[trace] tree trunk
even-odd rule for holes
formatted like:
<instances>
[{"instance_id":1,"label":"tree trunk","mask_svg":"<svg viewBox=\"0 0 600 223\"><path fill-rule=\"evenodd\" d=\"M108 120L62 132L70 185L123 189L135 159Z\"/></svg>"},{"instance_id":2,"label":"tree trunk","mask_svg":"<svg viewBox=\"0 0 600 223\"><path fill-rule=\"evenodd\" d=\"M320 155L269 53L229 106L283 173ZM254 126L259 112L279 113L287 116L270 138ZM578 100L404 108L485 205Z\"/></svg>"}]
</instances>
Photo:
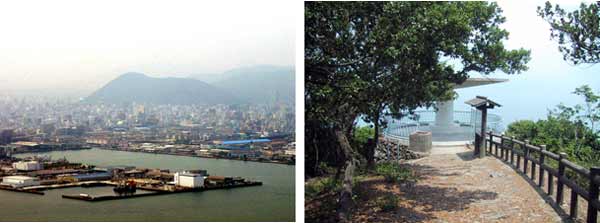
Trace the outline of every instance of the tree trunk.
<instances>
[{"instance_id":1,"label":"tree trunk","mask_svg":"<svg viewBox=\"0 0 600 223\"><path fill-rule=\"evenodd\" d=\"M339 143L343 153L345 161L345 168L344 173L343 186L342 190L340 194L338 206L337 210L339 222L351 222L350 217L350 211L352 207L353 203L352 198L352 179L354 171L356 161L352 151L352 149L344 132L340 130L336 130L335 133L338 143Z\"/></svg>"},{"instance_id":2,"label":"tree trunk","mask_svg":"<svg viewBox=\"0 0 600 223\"><path fill-rule=\"evenodd\" d=\"M373 170L375 166L374 154L378 143L379 135L379 115L377 115L375 120L374 123L374 137L372 141L368 144L367 154L366 159L367 157L367 169L369 170Z\"/></svg>"}]
</instances>

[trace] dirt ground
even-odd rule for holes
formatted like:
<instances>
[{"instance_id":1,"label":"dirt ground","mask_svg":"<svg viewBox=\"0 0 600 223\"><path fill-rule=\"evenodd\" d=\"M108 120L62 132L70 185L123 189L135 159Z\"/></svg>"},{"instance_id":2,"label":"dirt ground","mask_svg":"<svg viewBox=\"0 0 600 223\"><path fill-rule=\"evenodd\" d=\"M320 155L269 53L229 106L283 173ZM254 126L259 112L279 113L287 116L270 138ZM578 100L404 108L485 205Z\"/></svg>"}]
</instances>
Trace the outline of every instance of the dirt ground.
<instances>
[{"instance_id":1,"label":"dirt ground","mask_svg":"<svg viewBox=\"0 0 600 223\"><path fill-rule=\"evenodd\" d=\"M382 177L373 176L362 180L355 189L356 197L355 201L356 205L352 217L353 222L545 222L562 222L563 220L531 184L510 167L493 157L478 159L473 158L472 151L465 148L435 148L431 156L404 163L414 170L419 179L416 183L392 184L386 183ZM392 196L397 197L397 207L390 210L382 210L382 201ZM320 201L309 201L305 207L318 210L325 198ZM329 214L333 214L334 210L328 210ZM335 204L326 204L330 206Z\"/></svg>"}]
</instances>

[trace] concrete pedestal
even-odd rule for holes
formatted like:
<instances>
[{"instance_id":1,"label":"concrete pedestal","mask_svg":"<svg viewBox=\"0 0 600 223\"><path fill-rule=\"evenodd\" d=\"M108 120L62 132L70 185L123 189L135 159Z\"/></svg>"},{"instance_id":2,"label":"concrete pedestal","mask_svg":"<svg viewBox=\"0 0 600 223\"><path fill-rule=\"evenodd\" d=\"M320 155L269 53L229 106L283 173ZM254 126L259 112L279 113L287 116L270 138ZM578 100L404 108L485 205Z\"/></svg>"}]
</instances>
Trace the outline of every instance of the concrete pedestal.
<instances>
[{"instance_id":1,"label":"concrete pedestal","mask_svg":"<svg viewBox=\"0 0 600 223\"><path fill-rule=\"evenodd\" d=\"M425 153L429 153L431 152L432 144L432 136L431 132L419 131L417 131L409 135L409 150L416 152Z\"/></svg>"}]
</instances>

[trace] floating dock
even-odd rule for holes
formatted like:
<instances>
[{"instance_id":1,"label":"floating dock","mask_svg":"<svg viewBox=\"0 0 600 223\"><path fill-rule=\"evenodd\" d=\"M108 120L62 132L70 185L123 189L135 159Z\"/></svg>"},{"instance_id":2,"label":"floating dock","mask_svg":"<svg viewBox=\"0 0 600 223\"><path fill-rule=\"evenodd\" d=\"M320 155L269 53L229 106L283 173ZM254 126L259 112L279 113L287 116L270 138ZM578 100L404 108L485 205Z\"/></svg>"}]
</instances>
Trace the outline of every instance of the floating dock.
<instances>
[{"instance_id":1,"label":"floating dock","mask_svg":"<svg viewBox=\"0 0 600 223\"><path fill-rule=\"evenodd\" d=\"M72 195L62 195L63 198L93 202L98 201L112 200L133 198L150 196L170 194L178 193L191 192L197 192L209 190L224 189L234 188L241 187L258 186L262 185L262 182L245 182L243 183L227 185L217 185L200 188L189 188L172 191L156 189L144 188L142 187L138 189L153 191L155 192L149 193L134 194L124 195L113 195L95 196L91 196L86 194Z\"/></svg>"},{"instance_id":2,"label":"floating dock","mask_svg":"<svg viewBox=\"0 0 600 223\"><path fill-rule=\"evenodd\" d=\"M112 200L123 199L139 197L152 196L157 195L170 194L170 192L156 192L152 193L143 193L139 194L123 195L111 195L97 196L81 195L62 195L63 198L87 201L99 201Z\"/></svg>"},{"instance_id":3,"label":"floating dock","mask_svg":"<svg viewBox=\"0 0 600 223\"><path fill-rule=\"evenodd\" d=\"M27 193L40 195L44 195L44 192L39 191L35 189L29 189L15 188L7 186L0 186L0 190L14 191L17 192Z\"/></svg>"},{"instance_id":4,"label":"floating dock","mask_svg":"<svg viewBox=\"0 0 600 223\"><path fill-rule=\"evenodd\" d=\"M84 181L86 182L81 182L62 184L42 185L24 187L23 189L26 190L40 190L57 189L61 188L78 187L89 187L104 186L111 185L111 184L105 181Z\"/></svg>"}]
</instances>

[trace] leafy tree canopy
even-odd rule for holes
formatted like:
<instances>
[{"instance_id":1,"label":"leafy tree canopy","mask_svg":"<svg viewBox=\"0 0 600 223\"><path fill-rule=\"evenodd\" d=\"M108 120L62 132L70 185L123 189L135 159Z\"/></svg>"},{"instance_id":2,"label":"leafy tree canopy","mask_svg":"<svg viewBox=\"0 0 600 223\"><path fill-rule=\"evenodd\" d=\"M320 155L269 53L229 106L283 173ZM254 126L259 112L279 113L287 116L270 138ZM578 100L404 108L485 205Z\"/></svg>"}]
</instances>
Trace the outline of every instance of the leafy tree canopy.
<instances>
[{"instance_id":1,"label":"leafy tree canopy","mask_svg":"<svg viewBox=\"0 0 600 223\"><path fill-rule=\"evenodd\" d=\"M566 11L557 4L553 6L550 2L546 2L544 7L538 7L538 14L551 25L551 38L558 40L559 46L559 51L563 54L564 60L572 62L574 65L585 63L595 64L600 62L600 2L587 3L581 3L578 9L571 12Z\"/></svg>"},{"instance_id":2,"label":"leafy tree canopy","mask_svg":"<svg viewBox=\"0 0 600 223\"><path fill-rule=\"evenodd\" d=\"M525 65L529 58L529 51L523 49L506 50L502 41L508 37L508 32L498 26L506 20L501 14L501 10L495 3L475 2L306 2L305 13L305 51L307 118L317 115L324 117L330 117L335 114L333 107L348 106L344 111L350 113L368 113L373 107L371 101L381 102L394 113L427 105L443 96L447 97L452 84L462 83L468 76L468 72L478 72L486 74L499 70L509 73L516 73L527 69Z\"/></svg>"},{"instance_id":3,"label":"leafy tree canopy","mask_svg":"<svg viewBox=\"0 0 600 223\"><path fill-rule=\"evenodd\" d=\"M486 74L499 70L511 74L528 69L525 64L529 61L529 51L523 49L507 50L503 43L509 33L498 26L505 21L496 3L476 2L307 2L305 6L305 79L306 119L321 120L329 126L336 126L342 129L350 129L354 120L360 115L367 121L375 124L375 135L378 135L379 127L385 127L384 110L398 117L422 106L431 106L437 99L449 99L453 97L452 86L463 82L471 71ZM372 147L367 155L374 153ZM373 157L367 157L371 164ZM373 148L378 141L374 135L375 142Z\"/></svg>"}]
</instances>

